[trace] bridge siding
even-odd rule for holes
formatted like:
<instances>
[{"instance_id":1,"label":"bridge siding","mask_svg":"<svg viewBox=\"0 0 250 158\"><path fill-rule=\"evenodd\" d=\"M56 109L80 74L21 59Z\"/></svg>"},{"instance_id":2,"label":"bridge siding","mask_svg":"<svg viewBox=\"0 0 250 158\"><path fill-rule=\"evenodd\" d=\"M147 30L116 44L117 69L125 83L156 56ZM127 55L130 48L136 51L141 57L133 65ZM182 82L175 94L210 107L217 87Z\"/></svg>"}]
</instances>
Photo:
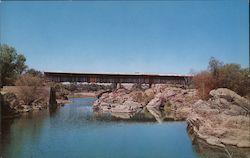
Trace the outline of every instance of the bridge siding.
<instances>
[{"instance_id":1,"label":"bridge siding","mask_svg":"<svg viewBox=\"0 0 250 158\"><path fill-rule=\"evenodd\" d=\"M149 75L137 75L117 74L83 74L65 73L61 73L45 72L45 76L50 80L56 82L78 82L99 83L135 83L156 84L189 84L190 80L191 80L192 76L169 76Z\"/></svg>"}]
</instances>

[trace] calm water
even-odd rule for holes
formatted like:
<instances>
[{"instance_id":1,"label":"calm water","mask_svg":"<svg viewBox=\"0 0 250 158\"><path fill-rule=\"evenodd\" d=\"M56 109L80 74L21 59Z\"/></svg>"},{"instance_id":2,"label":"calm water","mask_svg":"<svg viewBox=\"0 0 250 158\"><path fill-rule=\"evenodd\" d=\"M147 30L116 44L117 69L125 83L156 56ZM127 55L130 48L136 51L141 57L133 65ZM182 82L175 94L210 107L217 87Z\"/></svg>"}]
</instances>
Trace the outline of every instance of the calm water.
<instances>
[{"instance_id":1,"label":"calm water","mask_svg":"<svg viewBox=\"0 0 250 158\"><path fill-rule=\"evenodd\" d=\"M47 157L74 158L195 158L199 157L193 148L191 141L186 132L186 122L168 122L158 123L149 119L147 121L138 119L144 117L138 117L134 119L128 120L117 119L107 114L103 115L97 114L92 111L91 105L95 99L72 99L73 103L57 109L55 112L43 111L29 113L21 118L10 121L4 121L1 139L0 157L17 158L43 158Z\"/></svg>"}]
</instances>

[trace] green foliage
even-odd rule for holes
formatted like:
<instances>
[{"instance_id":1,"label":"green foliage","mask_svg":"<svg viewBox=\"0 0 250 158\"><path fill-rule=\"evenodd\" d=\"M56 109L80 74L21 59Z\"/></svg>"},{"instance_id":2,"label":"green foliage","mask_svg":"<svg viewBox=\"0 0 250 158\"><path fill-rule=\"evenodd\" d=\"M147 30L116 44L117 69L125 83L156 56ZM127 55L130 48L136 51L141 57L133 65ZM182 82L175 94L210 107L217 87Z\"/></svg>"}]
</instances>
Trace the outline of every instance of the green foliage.
<instances>
[{"instance_id":1,"label":"green foliage","mask_svg":"<svg viewBox=\"0 0 250 158\"><path fill-rule=\"evenodd\" d=\"M245 95L249 92L248 77L249 72L248 69L242 69L240 65L238 64L227 64L225 65L219 69L219 77L216 84L217 84L217 87L223 87L228 88L236 92L241 95Z\"/></svg>"},{"instance_id":2,"label":"green foliage","mask_svg":"<svg viewBox=\"0 0 250 158\"><path fill-rule=\"evenodd\" d=\"M30 69L29 69L24 73L28 74L39 77L43 77L43 73L40 71L36 70L32 68Z\"/></svg>"},{"instance_id":3,"label":"green foliage","mask_svg":"<svg viewBox=\"0 0 250 158\"><path fill-rule=\"evenodd\" d=\"M230 89L243 96L248 95L249 95L250 91L248 75L249 75L249 69L245 68L240 68L242 67L238 64L224 64L216 59L212 57L209 62L208 70L199 73L194 76L193 81L196 88L198 89L199 95L202 99L208 99L210 90L218 88L226 88Z\"/></svg>"},{"instance_id":4,"label":"green foliage","mask_svg":"<svg viewBox=\"0 0 250 158\"><path fill-rule=\"evenodd\" d=\"M17 54L16 49L7 45L3 44L4 45L0 45L0 85L1 87L7 85L12 85L16 79L27 67L25 64L26 58L21 54Z\"/></svg>"}]
</instances>

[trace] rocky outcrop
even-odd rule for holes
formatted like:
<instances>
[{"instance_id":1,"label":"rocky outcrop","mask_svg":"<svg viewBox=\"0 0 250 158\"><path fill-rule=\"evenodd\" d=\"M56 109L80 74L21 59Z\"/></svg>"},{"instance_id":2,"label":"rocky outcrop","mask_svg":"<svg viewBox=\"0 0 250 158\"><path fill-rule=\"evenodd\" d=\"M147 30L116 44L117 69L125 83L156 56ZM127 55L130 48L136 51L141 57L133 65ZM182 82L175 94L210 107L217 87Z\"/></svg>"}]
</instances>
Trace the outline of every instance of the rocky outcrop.
<instances>
[{"instance_id":1,"label":"rocky outcrop","mask_svg":"<svg viewBox=\"0 0 250 158\"><path fill-rule=\"evenodd\" d=\"M19 117L20 115L20 113L14 108L17 107L19 104L17 97L13 94L11 93L1 94L0 92L1 98L1 102L2 110L1 108L2 112L1 110L1 116L3 119L8 118L12 118Z\"/></svg>"},{"instance_id":2,"label":"rocky outcrop","mask_svg":"<svg viewBox=\"0 0 250 158\"><path fill-rule=\"evenodd\" d=\"M224 147L227 145L231 145L239 147L250 147L250 118L249 114L250 108L250 104L248 100L240 96L234 92L228 89L224 88L219 88L210 92L211 98L207 101L200 100L195 103L192 107L192 111L189 115L187 119L188 126L188 130L191 135L194 139L199 138L205 140L209 144Z\"/></svg>"},{"instance_id":3,"label":"rocky outcrop","mask_svg":"<svg viewBox=\"0 0 250 158\"><path fill-rule=\"evenodd\" d=\"M1 93L3 101L2 104L2 116L4 119L7 118L12 118L20 116L21 113L26 112L32 111L35 110L40 110L47 107L48 106L47 99L41 98L39 98L35 100L31 103L29 104L25 104L25 102L18 97L18 96L13 93L9 93L10 92L6 93Z\"/></svg>"},{"instance_id":4,"label":"rocky outcrop","mask_svg":"<svg viewBox=\"0 0 250 158\"><path fill-rule=\"evenodd\" d=\"M196 90L192 89L184 89L167 85L154 85L153 87L145 90L135 89L118 89L114 91L110 92L103 93L95 102L93 106L93 110L99 111L115 113L137 113L142 110L146 110L154 116L156 120L160 122L166 119L171 120L185 120L191 109L192 104L199 99L196 95Z\"/></svg>"}]
</instances>

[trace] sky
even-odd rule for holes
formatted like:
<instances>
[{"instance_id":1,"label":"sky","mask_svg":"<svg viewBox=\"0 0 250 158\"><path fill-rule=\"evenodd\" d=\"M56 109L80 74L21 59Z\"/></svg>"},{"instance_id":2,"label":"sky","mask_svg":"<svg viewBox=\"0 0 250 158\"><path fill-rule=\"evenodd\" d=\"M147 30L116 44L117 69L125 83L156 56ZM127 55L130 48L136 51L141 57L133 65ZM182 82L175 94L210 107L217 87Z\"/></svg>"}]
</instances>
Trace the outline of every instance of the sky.
<instances>
[{"instance_id":1,"label":"sky","mask_svg":"<svg viewBox=\"0 0 250 158\"><path fill-rule=\"evenodd\" d=\"M7 44L16 48L17 52L26 56L28 66L42 71L75 72L93 72L98 73L102 72L119 73L140 73L163 74L170 73L187 74L194 70L198 71L206 69L210 58L212 56L226 63L237 63L244 67L248 67L249 61L249 41L248 0L190 0L184 1L162 0L160 1L55 1L51 2L45 1L34 2L30 1L2 1L0 4L0 38L1 44Z\"/></svg>"}]
</instances>

